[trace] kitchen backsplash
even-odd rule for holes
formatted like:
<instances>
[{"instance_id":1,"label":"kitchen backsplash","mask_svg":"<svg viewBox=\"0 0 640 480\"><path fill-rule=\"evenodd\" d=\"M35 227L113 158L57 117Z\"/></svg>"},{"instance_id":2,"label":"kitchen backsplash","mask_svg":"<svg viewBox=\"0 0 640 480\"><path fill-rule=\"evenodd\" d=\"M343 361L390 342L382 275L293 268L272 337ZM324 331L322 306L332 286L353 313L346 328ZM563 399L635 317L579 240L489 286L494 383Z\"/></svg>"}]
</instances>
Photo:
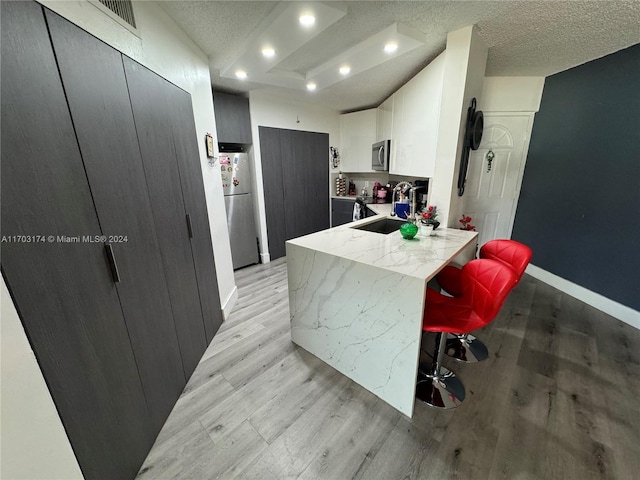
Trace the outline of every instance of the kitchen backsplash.
<instances>
[{"instance_id":1,"label":"kitchen backsplash","mask_svg":"<svg viewBox=\"0 0 640 480\"><path fill-rule=\"evenodd\" d=\"M343 172L343 176L346 180L347 186L350 179L356 186L356 190L359 196L361 194L363 187L367 187L368 196L372 194L372 190L374 182L380 182L380 184L385 185L390 181L395 182L408 181L414 184L416 180L424 180L424 178L403 176L395 175L384 172L358 173L347 173ZM331 172L330 177L331 190L330 195L336 195L335 186L335 180L340 175L337 173Z\"/></svg>"}]
</instances>

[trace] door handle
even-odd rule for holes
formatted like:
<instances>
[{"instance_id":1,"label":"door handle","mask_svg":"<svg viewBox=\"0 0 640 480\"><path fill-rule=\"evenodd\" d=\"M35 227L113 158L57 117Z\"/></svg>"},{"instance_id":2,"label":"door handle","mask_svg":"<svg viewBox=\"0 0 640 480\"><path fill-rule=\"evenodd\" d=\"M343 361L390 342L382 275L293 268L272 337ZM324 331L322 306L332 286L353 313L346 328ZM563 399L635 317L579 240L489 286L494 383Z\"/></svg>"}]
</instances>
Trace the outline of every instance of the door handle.
<instances>
[{"instance_id":1,"label":"door handle","mask_svg":"<svg viewBox=\"0 0 640 480\"><path fill-rule=\"evenodd\" d=\"M114 283L120 283L120 277L119 272L114 254L113 249L111 244L106 244L105 246L106 252L110 267Z\"/></svg>"},{"instance_id":2,"label":"door handle","mask_svg":"<svg viewBox=\"0 0 640 480\"><path fill-rule=\"evenodd\" d=\"M193 232L191 219L190 214L186 214L186 218L188 234L189 238L193 238Z\"/></svg>"}]
</instances>

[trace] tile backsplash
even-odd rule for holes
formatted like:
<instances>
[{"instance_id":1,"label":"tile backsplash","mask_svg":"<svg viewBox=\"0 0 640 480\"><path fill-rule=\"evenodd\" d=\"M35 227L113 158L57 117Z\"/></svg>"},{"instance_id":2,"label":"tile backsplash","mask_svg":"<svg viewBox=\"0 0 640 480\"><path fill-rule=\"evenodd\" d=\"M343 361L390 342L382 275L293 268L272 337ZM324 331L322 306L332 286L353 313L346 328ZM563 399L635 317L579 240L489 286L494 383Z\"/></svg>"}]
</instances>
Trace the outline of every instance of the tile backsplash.
<instances>
[{"instance_id":1,"label":"tile backsplash","mask_svg":"<svg viewBox=\"0 0 640 480\"><path fill-rule=\"evenodd\" d=\"M396 182L407 181L413 183L417 180L425 180L424 178L404 176L395 175L384 172L358 173L347 173L343 172L342 174L347 182L347 189L349 180L355 182L357 194L360 195L363 187L367 186L368 195L371 195L374 182L380 182L380 184L385 185L390 181ZM331 172L330 176L331 178L331 195L336 195L335 186L335 180L339 174Z\"/></svg>"}]
</instances>

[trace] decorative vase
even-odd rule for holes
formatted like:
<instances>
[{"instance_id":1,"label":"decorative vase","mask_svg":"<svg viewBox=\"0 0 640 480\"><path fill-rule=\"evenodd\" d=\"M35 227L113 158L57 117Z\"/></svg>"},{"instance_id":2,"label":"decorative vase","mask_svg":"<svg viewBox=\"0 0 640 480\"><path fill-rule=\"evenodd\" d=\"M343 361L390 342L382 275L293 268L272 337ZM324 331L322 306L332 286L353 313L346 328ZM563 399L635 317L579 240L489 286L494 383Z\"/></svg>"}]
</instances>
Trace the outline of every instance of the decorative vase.
<instances>
[{"instance_id":1,"label":"decorative vase","mask_svg":"<svg viewBox=\"0 0 640 480\"><path fill-rule=\"evenodd\" d=\"M426 227L424 233L426 235L435 235L435 231L438 227L440 224L440 222L433 220L422 220L421 222L422 226Z\"/></svg>"},{"instance_id":2,"label":"decorative vase","mask_svg":"<svg viewBox=\"0 0 640 480\"><path fill-rule=\"evenodd\" d=\"M400 232L403 238L406 239L413 239L417 233L418 232L418 228L415 224L408 222L403 224L402 224L400 228Z\"/></svg>"},{"instance_id":3,"label":"decorative vase","mask_svg":"<svg viewBox=\"0 0 640 480\"><path fill-rule=\"evenodd\" d=\"M428 236L433 234L433 224L429 223L422 223L420 226L420 233L424 236Z\"/></svg>"}]
</instances>

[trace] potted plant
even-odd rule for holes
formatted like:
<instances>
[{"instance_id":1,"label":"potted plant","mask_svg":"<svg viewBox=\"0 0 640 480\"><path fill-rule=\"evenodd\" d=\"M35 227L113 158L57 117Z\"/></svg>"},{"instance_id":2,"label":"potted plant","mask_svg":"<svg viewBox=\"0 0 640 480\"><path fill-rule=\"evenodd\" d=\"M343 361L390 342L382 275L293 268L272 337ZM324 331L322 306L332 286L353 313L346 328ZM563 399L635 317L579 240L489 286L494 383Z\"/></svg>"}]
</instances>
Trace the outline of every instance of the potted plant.
<instances>
[{"instance_id":1,"label":"potted plant","mask_svg":"<svg viewBox=\"0 0 640 480\"><path fill-rule=\"evenodd\" d=\"M430 205L421 213L421 217L420 222L424 225L432 225L434 231L441 223L436 220L438 215L437 206Z\"/></svg>"}]
</instances>

